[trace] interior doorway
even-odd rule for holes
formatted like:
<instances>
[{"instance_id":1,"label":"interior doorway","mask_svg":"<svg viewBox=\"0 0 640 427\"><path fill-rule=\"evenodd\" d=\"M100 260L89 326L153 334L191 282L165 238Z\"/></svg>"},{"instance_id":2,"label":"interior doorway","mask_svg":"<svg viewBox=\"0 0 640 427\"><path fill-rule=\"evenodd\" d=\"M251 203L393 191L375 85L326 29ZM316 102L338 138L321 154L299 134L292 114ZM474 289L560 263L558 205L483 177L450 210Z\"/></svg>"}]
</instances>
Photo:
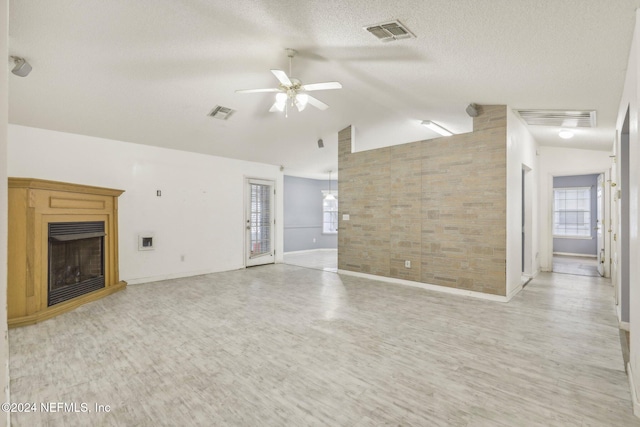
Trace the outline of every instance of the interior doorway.
<instances>
[{"instance_id":1,"label":"interior doorway","mask_svg":"<svg viewBox=\"0 0 640 427\"><path fill-rule=\"evenodd\" d=\"M552 265L552 272L557 273L597 277L602 275L599 271L599 259L598 224L602 222L604 213L603 205L604 201L603 194L598 192L598 187L602 188L603 174L595 174L560 176L553 176L552 225L553 252ZM604 237L601 241L603 247Z\"/></svg>"},{"instance_id":2,"label":"interior doorway","mask_svg":"<svg viewBox=\"0 0 640 427\"><path fill-rule=\"evenodd\" d=\"M284 248L283 259L284 263L297 266L333 272L337 272L338 200L339 196L337 187L338 183L335 178L336 174L328 171L327 179L316 179L284 175L283 204Z\"/></svg>"}]
</instances>

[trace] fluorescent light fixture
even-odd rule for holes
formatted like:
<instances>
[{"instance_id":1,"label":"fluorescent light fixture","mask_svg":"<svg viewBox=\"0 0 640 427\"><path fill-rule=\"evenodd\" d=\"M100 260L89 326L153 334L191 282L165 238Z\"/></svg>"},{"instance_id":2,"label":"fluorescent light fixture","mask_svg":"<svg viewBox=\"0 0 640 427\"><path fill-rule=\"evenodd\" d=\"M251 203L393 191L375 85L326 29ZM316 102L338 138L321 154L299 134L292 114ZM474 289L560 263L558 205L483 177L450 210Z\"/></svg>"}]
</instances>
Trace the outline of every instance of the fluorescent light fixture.
<instances>
[{"instance_id":1,"label":"fluorescent light fixture","mask_svg":"<svg viewBox=\"0 0 640 427\"><path fill-rule=\"evenodd\" d=\"M441 126L431 121L427 120L424 120L420 123L424 126L438 133L443 136L451 136L454 134Z\"/></svg>"},{"instance_id":2,"label":"fluorescent light fixture","mask_svg":"<svg viewBox=\"0 0 640 427\"><path fill-rule=\"evenodd\" d=\"M574 133L570 131L566 130L561 130L558 135L563 139L569 139L574 137Z\"/></svg>"}]
</instances>

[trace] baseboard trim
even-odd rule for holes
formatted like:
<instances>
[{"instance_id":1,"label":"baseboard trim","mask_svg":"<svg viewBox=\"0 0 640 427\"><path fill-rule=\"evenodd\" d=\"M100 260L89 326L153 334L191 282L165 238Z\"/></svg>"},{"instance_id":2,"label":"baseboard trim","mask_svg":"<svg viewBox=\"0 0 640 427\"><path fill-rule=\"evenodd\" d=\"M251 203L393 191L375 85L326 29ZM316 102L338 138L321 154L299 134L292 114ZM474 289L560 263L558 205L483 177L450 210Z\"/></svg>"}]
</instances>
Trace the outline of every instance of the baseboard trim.
<instances>
[{"instance_id":1,"label":"baseboard trim","mask_svg":"<svg viewBox=\"0 0 640 427\"><path fill-rule=\"evenodd\" d=\"M307 253L321 251L337 251L337 248L319 248L315 249L310 249L306 250L292 251L284 252L285 255Z\"/></svg>"},{"instance_id":2,"label":"baseboard trim","mask_svg":"<svg viewBox=\"0 0 640 427\"><path fill-rule=\"evenodd\" d=\"M229 268L221 269L212 269L195 271L187 272L182 272L163 275L146 277L139 278L133 279L127 279L127 285L134 285L147 283L160 281L190 277L235 270L244 269L245 267L243 264L238 266Z\"/></svg>"},{"instance_id":3,"label":"baseboard trim","mask_svg":"<svg viewBox=\"0 0 640 427\"><path fill-rule=\"evenodd\" d=\"M521 283L509 292L506 298L506 302L510 301L513 297L515 297L518 293L524 289L524 287L525 283L522 283ZM528 279L530 280L526 282L527 283L532 279Z\"/></svg>"},{"instance_id":4,"label":"baseboard trim","mask_svg":"<svg viewBox=\"0 0 640 427\"><path fill-rule=\"evenodd\" d=\"M338 274L347 275L382 282L420 288L427 290L456 295L470 297L498 302L507 302L516 294L512 292L512 296L509 298L505 296L496 295L454 288L450 288L443 286L431 284L381 276L338 269Z\"/></svg>"},{"instance_id":5,"label":"baseboard trim","mask_svg":"<svg viewBox=\"0 0 640 427\"><path fill-rule=\"evenodd\" d=\"M630 326L629 322L627 322L619 321L619 329L625 330L625 331L629 332L630 330Z\"/></svg>"},{"instance_id":6,"label":"baseboard trim","mask_svg":"<svg viewBox=\"0 0 640 427\"><path fill-rule=\"evenodd\" d=\"M597 255L587 254L572 253L558 252L553 252L553 255L569 256L578 257L594 258L597 259Z\"/></svg>"},{"instance_id":7,"label":"baseboard trim","mask_svg":"<svg viewBox=\"0 0 640 427\"><path fill-rule=\"evenodd\" d=\"M629 379L629 383L632 403L633 407L633 412L636 417L640 417L640 402L638 399L638 394L636 390L633 372L629 362L627 365L627 374Z\"/></svg>"}]
</instances>

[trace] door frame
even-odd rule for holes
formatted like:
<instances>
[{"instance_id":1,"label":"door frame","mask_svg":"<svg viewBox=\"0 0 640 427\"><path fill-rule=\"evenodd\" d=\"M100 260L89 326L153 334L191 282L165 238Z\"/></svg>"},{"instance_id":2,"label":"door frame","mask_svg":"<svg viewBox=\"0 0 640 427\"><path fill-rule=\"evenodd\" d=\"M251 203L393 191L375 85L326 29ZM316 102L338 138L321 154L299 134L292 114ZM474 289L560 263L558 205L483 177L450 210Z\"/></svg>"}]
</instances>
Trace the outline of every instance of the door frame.
<instances>
[{"instance_id":1,"label":"door frame","mask_svg":"<svg viewBox=\"0 0 640 427\"><path fill-rule=\"evenodd\" d=\"M526 164L522 163L521 168L521 210L522 222L521 229L522 270L521 274L524 279L528 279L533 278L536 273L534 269L533 244L533 234L534 184L534 180L533 169Z\"/></svg>"},{"instance_id":2,"label":"door frame","mask_svg":"<svg viewBox=\"0 0 640 427\"><path fill-rule=\"evenodd\" d=\"M275 179L244 176L243 207L244 212L243 219L243 246L244 250L243 263L245 268L252 266L270 264L275 263L277 246L276 243L277 237L276 226L277 228L276 215L277 205L276 201L277 189ZM249 216L250 203L249 199L250 193L250 183L256 183L271 186L273 191L271 202L271 255L263 257L265 262L257 263L249 263L250 249L249 250L250 241L247 230L247 223L250 221Z\"/></svg>"},{"instance_id":3,"label":"door frame","mask_svg":"<svg viewBox=\"0 0 640 427\"><path fill-rule=\"evenodd\" d=\"M606 256L606 229L606 217L605 213L606 209L606 184L605 173L599 174L597 179L596 198L596 253L598 265L597 270L602 277L605 277L606 273L605 271L608 260Z\"/></svg>"},{"instance_id":4,"label":"door frame","mask_svg":"<svg viewBox=\"0 0 640 427\"><path fill-rule=\"evenodd\" d=\"M546 255L546 260L550 272L553 272L553 210L554 208L553 177L584 175L595 175L604 174L604 181L607 182L610 180L610 169L606 170L595 170L565 171L553 171L548 173L547 178L547 194L548 206L547 213L548 221L546 233L548 237ZM604 240L605 252L605 259L611 258L611 252L610 237L611 233L608 228L609 236L605 236ZM608 221L611 216L609 204L605 202L604 216L604 220ZM610 186L605 185L604 200L609 200L611 196ZM610 266L606 261L604 270L606 279L610 277Z\"/></svg>"}]
</instances>

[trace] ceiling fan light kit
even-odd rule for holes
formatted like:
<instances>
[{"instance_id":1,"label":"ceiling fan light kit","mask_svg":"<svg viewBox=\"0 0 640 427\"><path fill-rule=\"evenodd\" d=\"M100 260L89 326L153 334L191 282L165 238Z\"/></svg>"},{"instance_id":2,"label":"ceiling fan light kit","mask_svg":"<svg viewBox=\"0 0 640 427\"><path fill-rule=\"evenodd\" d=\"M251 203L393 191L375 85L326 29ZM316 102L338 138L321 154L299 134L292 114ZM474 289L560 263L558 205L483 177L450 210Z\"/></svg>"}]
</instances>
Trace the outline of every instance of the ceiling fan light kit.
<instances>
[{"instance_id":1,"label":"ceiling fan light kit","mask_svg":"<svg viewBox=\"0 0 640 427\"><path fill-rule=\"evenodd\" d=\"M289 74L282 70L274 69L271 70L272 74L277 78L280 83L279 87L273 88L238 90L235 93L263 93L276 92L275 102L269 110L270 112L281 111L285 111L285 117L288 117L288 108L296 107L299 112L303 111L306 107L309 104L321 110L326 110L329 106L323 102L306 93L312 91L336 89L343 88L339 82L334 82L316 83L304 85L301 81L295 78L291 78L292 60L298 51L293 49L287 48L287 55L289 58Z\"/></svg>"}]
</instances>

